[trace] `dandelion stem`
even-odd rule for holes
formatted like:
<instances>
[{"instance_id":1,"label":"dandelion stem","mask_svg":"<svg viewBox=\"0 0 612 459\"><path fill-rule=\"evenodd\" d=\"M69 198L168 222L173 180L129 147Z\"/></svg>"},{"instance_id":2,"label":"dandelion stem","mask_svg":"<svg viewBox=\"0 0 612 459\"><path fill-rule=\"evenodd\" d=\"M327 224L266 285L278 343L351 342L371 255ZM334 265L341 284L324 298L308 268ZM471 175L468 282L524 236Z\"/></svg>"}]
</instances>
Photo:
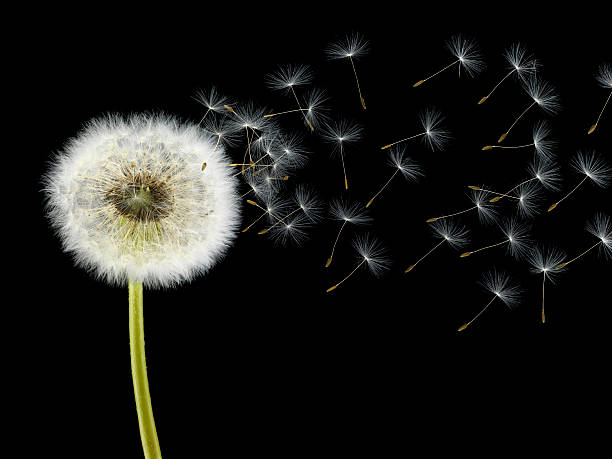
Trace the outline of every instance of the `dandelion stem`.
<instances>
[{"instance_id":1,"label":"dandelion stem","mask_svg":"<svg viewBox=\"0 0 612 459\"><path fill-rule=\"evenodd\" d=\"M200 121L197 126L199 127L205 119L208 114L211 110L211 108L208 108L204 115Z\"/></svg>"},{"instance_id":2,"label":"dandelion stem","mask_svg":"<svg viewBox=\"0 0 612 459\"><path fill-rule=\"evenodd\" d=\"M430 250L413 264L414 265L409 266L405 271L405 273L409 272L419 263L425 258L429 255L443 243L447 240L445 239L441 241Z\"/></svg>"},{"instance_id":3,"label":"dandelion stem","mask_svg":"<svg viewBox=\"0 0 612 459\"><path fill-rule=\"evenodd\" d=\"M437 72L424 79L417 82L412 86L415 87L419 86L430 79L441 73L459 62L460 62L460 59L457 59L457 60L448 65Z\"/></svg>"},{"instance_id":4,"label":"dandelion stem","mask_svg":"<svg viewBox=\"0 0 612 459\"><path fill-rule=\"evenodd\" d=\"M542 302L541 317L542 323L545 323L545 287L546 273L543 273L542 288Z\"/></svg>"},{"instance_id":5,"label":"dandelion stem","mask_svg":"<svg viewBox=\"0 0 612 459\"><path fill-rule=\"evenodd\" d=\"M598 241L598 242L574 258L567 262L565 262L560 264L555 268L560 269L565 267L571 263L577 260L586 254L599 245L603 241Z\"/></svg>"},{"instance_id":6,"label":"dandelion stem","mask_svg":"<svg viewBox=\"0 0 612 459\"><path fill-rule=\"evenodd\" d=\"M561 199L555 203L550 206L548 210L549 212L556 208L558 204L559 204L568 197L581 186L588 177L586 174L585 177L567 194Z\"/></svg>"},{"instance_id":7,"label":"dandelion stem","mask_svg":"<svg viewBox=\"0 0 612 459\"><path fill-rule=\"evenodd\" d=\"M535 101L527 107L515 120L507 131L498 139L498 143L501 143L507 136L520 119L538 102Z\"/></svg>"},{"instance_id":8,"label":"dandelion stem","mask_svg":"<svg viewBox=\"0 0 612 459\"><path fill-rule=\"evenodd\" d=\"M334 290L355 273L366 261L365 257L346 277L336 284L328 289L327 288L327 292Z\"/></svg>"},{"instance_id":9,"label":"dandelion stem","mask_svg":"<svg viewBox=\"0 0 612 459\"><path fill-rule=\"evenodd\" d=\"M513 69L504 77L497 84L490 92L489 94L488 94L479 101L478 104L481 104L485 102L501 84L511 75L517 70Z\"/></svg>"},{"instance_id":10,"label":"dandelion stem","mask_svg":"<svg viewBox=\"0 0 612 459\"><path fill-rule=\"evenodd\" d=\"M345 189L348 190L348 184L346 171L344 159L343 150L343 145L341 141L340 144L340 153L342 164L343 171L344 175Z\"/></svg>"},{"instance_id":11,"label":"dandelion stem","mask_svg":"<svg viewBox=\"0 0 612 459\"><path fill-rule=\"evenodd\" d=\"M507 239L503 241L498 243L483 247L475 250L462 253L462 254L459 256L463 258L475 253L488 249L496 247L510 242L511 241Z\"/></svg>"},{"instance_id":12,"label":"dandelion stem","mask_svg":"<svg viewBox=\"0 0 612 459\"><path fill-rule=\"evenodd\" d=\"M422 136L427 134L427 131L421 133L405 138L392 143L381 147L381 150L387 149L394 145Z\"/></svg>"},{"instance_id":13,"label":"dandelion stem","mask_svg":"<svg viewBox=\"0 0 612 459\"><path fill-rule=\"evenodd\" d=\"M357 87L361 103L362 106L365 111L366 107L366 104L361 92L359 81L354 63L352 56L348 56L351 63L355 77L357 85Z\"/></svg>"},{"instance_id":14,"label":"dandelion stem","mask_svg":"<svg viewBox=\"0 0 612 459\"><path fill-rule=\"evenodd\" d=\"M480 316L493 302L497 297L497 295L495 295L491 301L471 320L465 324L461 326L458 330L459 331L461 331L465 329L466 328Z\"/></svg>"},{"instance_id":15,"label":"dandelion stem","mask_svg":"<svg viewBox=\"0 0 612 459\"><path fill-rule=\"evenodd\" d=\"M494 202L498 201L504 197L514 197L508 194L512 192L521 186L534 180L538 179L538 177L533 177L531 178L526 180L520 183L509 190L505 193L497 197L491 199L490 202Z\"/></svg>"},{"instance_id":16,"label":"dandelion stem","mask_svg":"<svg viewBox=\"0 0 612 459\"><path fill-rule=\"evenodd\" d=\"M325 267L329 267L332 261L336 246L340 236L348 220L345 220L341 226L341 227L335 239L332 249L331 253L325 265Z\"/></svg>"},{"instance_id":17,"label":"dandelion stem","mask_svg":"<svg viewBox=\"0 0 612 459\"><path fill-rule=\"evenodd\" d=\"M598 125L600 119L606 107L612 96L612 91L611 91L607 98L601 111L596 121L589 130L588 133L588 134L592 134L590 133L594 132Z\"/></svg>"},{"instance_id":18,"label":"dandelion stem","mask_svg":"<svg viewBox=\"0 0 612 459\"><path fill-rule=\"evenodd\" d=\"M437 220L446 218L451 217L465 213L478 208L478 206L474 206L472 207L455 213L433 218L428 219L426 222L432 222Z\"/></svg>"},{"instance_id":19,"label":"dandelion stem","mask_svg":"<svg viewBox=\"0 0 612 459\"><path fill-rule=\"evenodd\" d=\"M494 148L509 149L519 149L528 147L533 146L535 146L535 141L531 143L522 145L514 146L491 145L490 145L483 147L483 150L489 150Z\"/></svg>"},{"instance_id":20,"label":"dandelion stem","mask_svg":"<svg viewBox=\"0 0 612 459\"><path fill-rule=\"evenodd\" d=\"M399 167L392 175L379 191L374 195L366 205L366 208L370 206L375 198L386 188L400 170Z\"/></svg>"},{"instance_id":21,"label":"dandelion stem","mask_svg":"<svg viewBox=\"0 0 612 459\"><path fill-rule=\"evenodd\" d=\"M296 109L280 112L269 114L264 115L264 118L272 117L285 114L308 111L308 109L307 109L300 108Z\"/></svg>"},{"instance_id":22,"label":"dandelion stem","mask_svg":"<svg viewBox=\"0 0 612 459\"><path fill-rule=\"evenodd\" d=\"M161 453L154 421L153 413L149 390L146 366L144 342L143 303L143 287L142 282L129 280L129 323L131 366L135 398L141 438L145 459L161 459Z\"/></svg>"}]
</instances>

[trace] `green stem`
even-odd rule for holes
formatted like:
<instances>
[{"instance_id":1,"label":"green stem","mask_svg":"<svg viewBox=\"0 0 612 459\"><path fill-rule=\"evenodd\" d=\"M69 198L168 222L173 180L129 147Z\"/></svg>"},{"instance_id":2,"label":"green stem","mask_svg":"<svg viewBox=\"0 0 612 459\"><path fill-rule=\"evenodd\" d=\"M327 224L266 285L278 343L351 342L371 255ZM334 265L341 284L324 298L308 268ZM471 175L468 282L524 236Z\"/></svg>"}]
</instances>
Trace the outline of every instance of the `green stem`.
<instances>
[{"instance_id":1,"label":"green stem","mask_svg":"<svg viewBox=\"0 0 612 459\"><path fill-rule=\"evenodd\" d=\"M133 384L141 438L145 459L161 459L161 453L154 421L147 376L144 343L143 302L143 287L142 282L129 280L129 323L130 343L131 365Z\"/></svg>"}]
</instances>

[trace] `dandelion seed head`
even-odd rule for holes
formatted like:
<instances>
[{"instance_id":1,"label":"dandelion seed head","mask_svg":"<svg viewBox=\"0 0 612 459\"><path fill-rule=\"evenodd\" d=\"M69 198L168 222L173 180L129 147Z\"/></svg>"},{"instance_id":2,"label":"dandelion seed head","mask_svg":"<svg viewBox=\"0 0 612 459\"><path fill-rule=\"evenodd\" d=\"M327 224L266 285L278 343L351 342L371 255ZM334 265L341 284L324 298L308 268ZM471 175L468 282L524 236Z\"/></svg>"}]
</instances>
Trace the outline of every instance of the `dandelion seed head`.
<instances>
[{"instance_id":1,"label":"dandelion seed head","mask_svg":"<svg viewBox=\"0 0 612 459\"><path fill-rule=\"evenodd\" d=\"M536 73L540 63L531 55L527 51L520 43L515 43L510 46L510 48L505 51L504 56L508 63L510 69L514 69L517 75L522 79L524 79Z\"/></svg>"},{"instance_id":2,"label":"dandelion seed head","mask_svg":"<svg viewBox=\"0 0 612 459\"><path fill-rule=\"evenodd\" d=\"M557 248L548 246L535 246L529 251L527 259L531 266L531 272L537 274L542 274L554 283L558 274L566 268L557 268L566 258L566 254L561 250Z\"/></svg>"},{"instance_id":3,"label":"dandelion seed head","mask_svg":"<svg viewBox=\"0 0 612 459\"><path fill-rule=\"evenodd\" d=\"M558 142L550 138L551 129L550 124L545 121L539 121L535 123L533 130L533 141L536 152L539 156L548 159L553 159L553 151Z\"/></svg>"},{"instance_id":4,"label":"dandelion seed head","mask_svg":"<svg viewBox=\"0 0 612 459\"><path fill-rule=\"evenodd\" d=\"M450 133L442 127L442 123L444 119L443 115L434 108L431 107L426 109L419 114L420 121L426 134L423 139L428 146L432 151L437 151L435 150L443 151L450 139Z\"/></svg>"},{"instance_id":5,"label":"dandelion seed head","mask_svg":"<svg viewBox=\"0 0 612 459\"><path fill-rule=\"evenodd\" d=\"M360 33L354 33L348 34L342 39L332 43L327 47L326 52L327 56L331 60L346 58L356 59L368 53L369 44Z\"/></svg>"},{"instance_id":6,"label":"dandelion seed head","mask_svg":"<svg viewBox=\"0 0 612 459\"><path fill-rule=\"evenodd\" d=\"M405 157L406 147L402 146L395 146L389 150L389 159L388 161L391 166L398 169L407 180L411 181L415 181L424 175L422 167L412 159Z\"/></svg>"},{"instance_id":7,"label":"dandelion seed head","mask_svg":"<svg viewBox=\"0 0 612 459\"><path fill-rule=\"evenodd\" d=\"M379 241L370 235L358 235L353 242L353 246L360 258L360 261L364 261L371 273L376 277L381 276L390 266L390 259L388 258L387 251Z\"/></svg>"},{"instance_id":8,"label":"dandelion seed head","mask_svg":"<svg viewBox=\"0 0 612 459\"><path fill-rule=\"evenodd\" d=\"M207 91L199 90L193 98L198 102L207 108L207 110L218 112L223 112L225 105L231 105L231 102L229 98L219 93L214 86Z\"/></svg>"},{"instance_id":9,"label":"dandelion seed head","mask_svg":"<svg viewBox=\"0 0 612 459\"><path fill-rule=\"evenodd\" d=\"M507 305L511 309L518 305L522 293L520 288L517 284L513 282L509 274L494 269L485 273L480 284L487 290L495 295Z\"/></svg>"},{"instance_id":10,"label":"dandelion seed head","mask_svg":"<svg viewBox=\"0 0 612 459\"><path fill-rule=\"evenodd\" d=\"M482 223L491 223L495 221L497 217L497 211L494 207L489 201L490 197L488 192L480 190L472 190L471 194L469 195L471 200L476 208L478 212L479 218Z\"/></svg>"},{"instance_id":11,"label":"dandelion seed head","mask_svg":"<svg viewBox=\"0 0 612 459\"><path fill-rule=\"evenodd\" d=\"M579 173L586 175L590 179L597 185L602 188L606 188L612 180L612 169L599 153L592 151L579 151L572 159L570 163L571 167Z\"/></svg>"},{"instance_id":12,"label":"dandelion seed head","mask_svg":"<svg viewBox=\"0 0 612 459\"><path fill-rule=\"evenodd\" d=\"M337 147L344 143L351 143L361 139L363 130L361 126L353 122L346 119L340 119L338 120L332 121L325 124L322 130L321 135L324 141L335 143Z\"/></svg>"},{"instance_id":13,"label":"dandelion seed head","mask_svg":"<svg viewBox=\"0 0 612 459\"><path fill-rule=\"evenodd\" d=\"M601 241L601 247L603 255L607 258L612 258L612 223L609 216L602 213L597 213L592 219L587 222L586 230Z\"/></svg>"},{"instance_id":14,"label":"dandelion seed head","mask_svg":"<svg viewBox=\"0 0 612 459\"><path fill-rule=\"evenodd\" d=\"M509 241L508 248L511 255L517 258L521 259L525 257L529 251L532 244L530 236L530 225L520 221L515 218L510 218L503 222L501 226L503 232Z\"/></svg>"},{"instance_id":15,"label":"dandelion seed head","mask_svg":"<svg viewBox=\"0 0 612 459\"><path fill-rule=\"evenodd\" d=\"M539 210L539 205L542 201L542 197L538 183L532 182L528 182L519 186L513 193L515 197L517 197L518 204L517 209L520 217L525 218L530 218L536 215Z\"/></svg>"},{"instance_id":16,"label":"dandelion seed head","mask_svg":"<svg viewBox=\"0 0 612 459\"><path fill-rule=\"evenodd\" d=\"M316 222L321 218L322 211L322 207L321 203L313 189L304 185L297 185L294 191L294 202L304 213L311 221Z\"/></svg>"},{"instance_id":17,"label":"dandelion seed head","mask_svg":"<svg viewBox=\"0 0 612 459\"><path fill-rule=\"evenodd\" d=\"M537 157L529 163L528 172L531 177L535 177L543 187L554 192L560 190L561 176L559 167L555 161L549 158L541 158Z\"/></svg>"},{"instance_id":18,"label":"dandelion seed head","mask_svg":"<svg viewBox=\"0 0 612 459\"><path fill-rule=\"evenodd\" d=\"M364 225L372 222L372 217L367 212L362 204L357 202L350 202L341 198L336 198L331 201L330 208L330 213L333 219L347 222L358 225Z\"/></svg>"},{"instance_id":19,"label":"dandelion seed head","mask_svg":"<svg viewBox=\"0 0 612 459\"><path fill-rule=\"evenodd\" d=\"M161 115L138 115L127 118L112 115L105 118L95 119L56 156L50 169L44 178L44 189L47 199L47 211L53 226L61 238L64 250L72 254L77 263L112 284L125 285L130 280L141 281L148 287L167 287L186 281L205 272L218 260L232 243L240 216L236 185L227 166L228 160L222 148L215 148L215 140L194 125L181 124L175 119ZM208 164L203 172L202 163Z\"/></svg>"},{"instance_id":20,"label":"dandelion seed head","mask_svg":"<svg viewBox=\"0 0 612 459\"><path fill-rule=\"evenodd\" d=\"M266 76L266 83L269 88L273 90L290 90L294 87L306 85L311 83L313 78L312 72L309 66L305 65L297 65L291 64L289 65L279 66L279 68L274 72Z\"/></svg>"},{"instance_id":21,"label":"dandelion seed head","mask_svg":"<svg viewBox=\"0 0 612 459\"><path fill-rule=\"evenodd\" d=\"M525 90L528 94L539 107L550 114L555 114L560 110L561 106L559 102L559 97L555 88L549 83L535 76L526 80L525 85Z\"/></svg>"},{"instance_id":22,"label":"dandelion seed head","mask_svg":"<svg viewBox=\"0 0 612 459\"><path fill-rule=\"evenodd\" d=\"M288 245L301 246L304 242L308 240L308 229L312 227L312 221L303 213L299 213L289 216L281 223L274 226L268 233L273 241L278 245Z\"/></svg>"},{"instance_id":23,"label":"dandelion seed head","mask_svg":"<svg viewBox=\"0 0 612 459\"><path fill-rule=\"evenodd\" d=\"M456 35L447 40L447 47L455 57L459 60L460 64L459 69L463 68L466 74L471 77L475 76L485 68L485 65L478 45L474 40L466 38L460 35Z\"/></svg>"},{"instance_id":24,"label":"dandelion seed head","mask_svg":"<svg viewBox=\"0 0 612 459\"><path fill-rule=\"evenodd\" d=\"M431 228L435 235L435 236L446 240L451 247L458 249L468 244L470 240L469 234L469 230L453 220L443 219L431 223Z\"/></svg>"}]
</instances>

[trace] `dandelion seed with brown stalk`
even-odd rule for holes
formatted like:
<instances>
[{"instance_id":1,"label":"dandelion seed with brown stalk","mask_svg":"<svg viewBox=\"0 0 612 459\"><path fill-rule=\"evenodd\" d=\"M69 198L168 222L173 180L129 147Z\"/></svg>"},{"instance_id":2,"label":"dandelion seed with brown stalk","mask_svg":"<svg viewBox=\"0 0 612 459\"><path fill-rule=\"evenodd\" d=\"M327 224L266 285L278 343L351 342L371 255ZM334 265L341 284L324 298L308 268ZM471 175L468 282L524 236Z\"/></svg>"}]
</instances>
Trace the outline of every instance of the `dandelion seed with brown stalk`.
<instances>
[{"instance_id":1,"label":"dandelion seed with brown stalk","mask_svg":"<svg viewBox=\"0 0 612 459\"><path fill-rule=\"evenodd\" d=\"M594 249L599 248L601 253L605 259L612 259L612 223L609 216L602 213L597 213L594 218L587 223L586 230L598 239L596 243L577 256L566 262L558 264L556 268L560 269L564 268L575 261L579 259Z\"/></svg>"},{"instance_id":2,"label":"dandelion seed with brown stalk","mask_svg":"<svg viewBox=\"0 0 612 459\"><path fill-rule=\"evenodd\" d=\"M556 276L564 269L558 267L565 258L565 254L561 250L550 247L535 247L529 254L528 260L532 267L531 272L538 274L542 274L542 279L541 292L542 296L541 309L541 319L542 323L546 323L545 306L545 285L547 278L550 282L554 283Z\"/></svg>"},{"instance_id":3,"label":"dandelion seed with brown stalk","mask_svg":"<svg viewBox=\"0 0 612 459\"><path fill-rule=\"evenodd\" d=\"M445 242L451 247L455 249L461 248L469 243L469 231L463 226L451 220L443 220L432 223L431 228L434 234L434 237L442 239L435 246L413 264L406 268L404 272L407 273L411 271L422 261L432 253Z\"/></svg>"},{"instance_id":4,"label":"dandelion seed with brown stalk","mask_svg":"<svg viewBox=\"0 0 612 459\"><path fill-rule=\"evenodd\" d=\"M331 202L330 209L331 215L334 220L343 221L336 236L332 248L331 253L326 262L325 267L329 267L332 262L337 244L344 229L347 224L360 225L365 225L370 223L372 219L363 208L361 204L356 202L351 203L340 198L341 199L335 199Z\"/></svg>"},{"instance_id":5,"label":"dandelion seed with brown stalk","mask_svg":"<svg viewBox=\"0 0 612 459\"><path fill-rule=\"evenodd\" d=\"M440 112L435 109L430 107L419 114L420 121L423 131L419 133L399 140L381 147L382 150L387 149L395 145L417 138L421 138L432 151L443 150L450 139L450 135L448 131L443 128L442 123L444 118Z\"/></svg>"},{"instance_id":6,"label":"dandelion seed with brown stalk","mask_svg":"<svg viewBox=\"0 0 612 459\"><path fill-rule=\"evenodd\" d=\"M329 45L326 51L328 58L332 60L343 59L349 59L352 67L362 108L365 110L366 108L365 100L362 94L361 88L354 61L368 53L368 43L359 33L352 33L354 34L347 35L341 40L333 43Z\"/></svg>"},{"instance_id":7,"label":"dandelion seed with brown stalk","mask_svg":"<svg viewBox=\"0 0 612 459\"><path fill-rule=\"evenodd\" d=\"M340 119L340 120L326 124L323 130L322 136L324 140L334 145L333 153L338 153L341 159L342 166L344 177L344 181L345 189L348 190L348 181L345 162L345 146L354 142L360 139L362 134L362 129L358 124L350 122L345 119Z\"/></svg>"},{"instance_id":8,"label":"dandelion seed with brown stalk","mask_svg":"<svg viewBox=\"0 0 612 459\"><path fill-rule=\"evenodd\" d=\"M607 63L600 66L596 75L596 79L603 88L610 90L605 102L594 124L589 128L588 133L590 135L595 131L604 112L612 96L612 65Z\"/></svg>"}]
</instances>

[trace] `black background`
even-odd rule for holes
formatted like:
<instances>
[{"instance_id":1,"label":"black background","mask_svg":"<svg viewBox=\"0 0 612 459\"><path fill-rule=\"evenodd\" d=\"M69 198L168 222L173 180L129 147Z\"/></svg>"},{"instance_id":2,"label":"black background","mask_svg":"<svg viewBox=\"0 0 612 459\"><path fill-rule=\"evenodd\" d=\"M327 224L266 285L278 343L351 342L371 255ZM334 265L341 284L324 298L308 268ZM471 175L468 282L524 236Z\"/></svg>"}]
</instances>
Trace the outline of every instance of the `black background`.
<instances>
[{"instance_id":1,"label":"black background","mask_svg":"<svg viewBox=\"0 0 612 459\"><path fill-rule=\"evenodd\" d=\"M347 153L351 198L365 202L392 173L379 146L419 130L418 111L432 104L442 110L454 139L446 151L433 153L417 142L410 144L409 155L423 165L426 175L417 185L397 179L372 206L374 224L369 228L389 249L394 265L382 280L362 271L331 294L324 291L350 271L355 264L348 237L343 239L331 268L323 268L338 225L327 220L318 226L302 248L280 247L253 232L239 236L227 257L206 276L172 291L145 291L145 327L150 388L162 450L167 457L228 457L243 451L293 456L334 439L333 451L372 442L377 452L405 443L407 426L418 420L420 433L460 427L462 413L477 409L492 416L519 411L531 422L558 410L608 402L593 395L610 382L603 374L609 340L610 262L592 254L573 265L547 292L548 324L540 324L540 277L498 249L465 259L449 248L441 248L407 275L402 271L435 244L424 219L470 206L466 185L484 183L503 190L522 180L532 152L480 151L483 145L493 143L529 101L515 81L507 81L484 106L475 104L505 73L502 51L517 40L524 44L542 61L542 76L558 88L564 110L552 119L566 191L580 179L566 166L577 149L596 149L612 162L610 109L594 135L585 135L608 94L592 77L599 64L612 58L609 40L594 14L557 17L547 10L507 5L503 11L415 7L400 15L398 6L337 9L302 3L245 8L230 3L193 9L174 8L112 11L48 12L51 20L28 26L36 40L23 51L26 79L42 133L36 136L31 168L37 269L46 274L38 279L31 304L42 344L35 354L37 372L45 378L44 411L62 432L48 441L70 458L97 454L139 458L140 444L129 368L127 289L110 288L74 266L45 222L40 179L49 157L89 119L107 112L164 111L196 123L204 111L192 98L196 90L214 86L232 96L282 111L292 101L265 88L264 76L283 63L309 63L316 74L315 85L329 90L332 113L353 119L365 127L365 138ZM550 214L544 208L556 198L548 193L534 224L533 236L575 254L594 242L583 226L598 210L610 213L610 191L587 184ZM285 118L285 127L304 131L313 159L291 182L311 183L325 200L342 193L341 167L316 135L308 135L298 119ZM443 42L457 32L478 40L489 68L475 79L460 78L450 70L417 89L411 84L452 61ZM495 266L510 271L525 291L520 307L513 312L496 303L462 335L455 331L490 299L477 284L483 272ZM351 31L360 31L370 42L371 52L356 64L368 110L361 110L348 61L326 61L324 46ZM468 214L461 221L472 230L473 247L495 241L500 233ZM533 122L547 117L536 109L518 125L506 143L529 139ZM570 380L586 381L589 391L578 393ZM246 207L244 222L258 216Z\"/></svg>"}]
</instances>

